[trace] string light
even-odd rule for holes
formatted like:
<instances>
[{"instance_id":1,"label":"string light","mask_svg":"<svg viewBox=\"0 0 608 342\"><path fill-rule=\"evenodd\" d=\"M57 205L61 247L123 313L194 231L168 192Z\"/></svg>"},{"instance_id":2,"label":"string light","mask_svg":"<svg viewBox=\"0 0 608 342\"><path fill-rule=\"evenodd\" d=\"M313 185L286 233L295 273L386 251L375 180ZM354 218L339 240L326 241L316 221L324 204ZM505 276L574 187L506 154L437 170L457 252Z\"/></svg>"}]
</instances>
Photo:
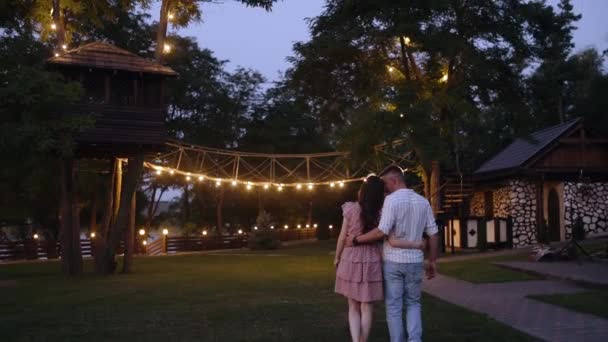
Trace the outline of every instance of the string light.
<instances>
[{"instance_id":1,"label":"string light","mask_svg":"<svg viewBox=\"0 0 608 342\"><path fill-rule=\"evenodd\" d=\"M170 45L166 43L165 43L163 47L163 52L166 53L170 53L172 49L171 45Z\"/></svg>"},{"instance_id":2,"label":"string light","mask_svg":"<svg viewBox=\"0 0 608 342\"><path fill-rule=\"evenodd\" d=\"M337 181L327 181L303 183L293 183L289 184L268 182L257 182L234 179L213 178L218 188L222 182L229 182L235 187L241 184L245 186L247 190L252 190L253 188L258 186L267 190L274 186L280 192L286 187L294 188L298 190L304 189L304 185L309 190L314 190L315 187L320 186L328 186L332 188L338 187L343 188L346 182L353 182L364 181L366 177L358 177L360 178L355 178ZM157 176L161 176L164 172L168 172L171 175L182 175L187 181L191 181L195 179L196 176L201 183L208 178L205 175L183 171L157 165L148 162L144 162L145 167L153 169Z\"/></svg>"},{"instance_id":3,"label":"string light","mask_svg":"<svg viewBox=\"0 0 608 342\"><path fill-rule=\"evenodd\" d=\"M404 116L404 114L400 114L400 118L403 118Z\"/></svg>"},{"instance_id":4,"label":"string light","mask_svg":"<svg viewBox=\"0 0 608 342\"><path fill-rule=\"evenodd\" d=\"M208 234L206 230L203 230L202 234L204 235L202 236L206 236Z\"/></svg>"},{"instance_id":5,"label":"string light","mask_svg":"<svg viewBox=\"0 0 608 342\"><path fill-rule=\"evenodd\" d=\"M314 224L313 227L316 228L319 226L316 224Z\"/></svg>"},{"instance_id":6,"label":"string light","mask_svg":"<svg viewBox=\"0 0 608 342\"><path fill-rule=\"evenodd\" d=\"M57 25L54 23L52 23L50 27L51 27L52 30L56 30L57 29Z\"/></svg>"},{"instance_id":7,"label":"string light","mask_svg":"<svg viewBox=\"0 0 608 342\"><path fill-rule=\"evenodd\" d=\"M90 235L91 238L95 238L96 237L96 233L95 232L91 232Z\"/></svg>"},{"instance_id":8,"label":"string light","mask_svg":"<svg viewBox=\"0 0 608 342\"><path fill-rule=\"evenodd\" d=\"M145 240L141 243L145 246L147 245L147 241Z\"/></svg>"},{"instance_id":9,"label":"string light","mask_svg":"<svg viewBox=\"0 0 608 342\"><path fill-rule=\"evenodd\" d=\"M145 230L144 229L140 229L139 231L139 235L143 236L144 234L145 236Z\"/></svg>"},{"instance_id":10,"label":"string light","mask_svg":"<svg viewBox=\"0 0 608 342\"><path fill-rule=\"evenodd\" d=\"M166 234L167 236L169 232L168 229L166 229L166 228L162 230L162 234L166 236Z\"/></svg>"},{"instance_id":11,"label":"string light","mask_svg":"<svg viewBox=\"0 0 608 342\"><path fill-rule=\"evenodd\" d=\"M240 228L238 231L239 236L240 235L244 234L243 233L243 232Z\"/></svg>"},{"instance_id":12,"label":"string light","mask_svg":"<svg viewBox=\"0 0 608 342\"><path fill-rule=\"evenodd\" d=\"M173 20L174 18L174 14L172 13L168 13L168 20Z\"/></svg>"},{"instance_id":13,"label":"string light","mask_svg":"<svg viewBox=\"0 0 608 342\"><path fill-rule=\"evenodd\" d=\"M301 227L301 225L297 225L297 228L300 229Z\"/></svg>"},{"instance_id":14,"label":"string light","mask_svg":"<svg viewBox=\"0 0 608 342\"><path fill-rule=\"evenodd\" d=\"M389 66L388 69L389 72L392 72L396 69L392 66Z\"/></svg>"},{"instance_id":15,"label":"string light","mask_svg":"<svg viewBox=\"0 0 608 342\"><path fill-rule=\"evenodd\" d=\"M333 229L333 225L329 225L329 229Z\"/></svg>"},{"instance_id":16,"label":"string light","mask_svg":"<svg viewBox=\"0 0 608 342\"><path fill-rule=\"evenodd\" d=\"M286 230L290 227L287 225L285 225L284 228Z\"/></svg>"},{"instance_id":17,"label":"string light","mask_svg":"<svg viewBox=\"0 0 608 342\"><path fill-rule=\"evenodd\" d=\"M67 50L67 45L65 44L63 44L62 47L63 50Z\"/></svg>"},{"instance_id":18,"label":"string light","mask_svg":"<svg viewBox=\"0 0 608 342\"><path fill-rule=\"evenodd\" d=\"M254 230L258 230L258 227L256 226L255 225Z\"/></svg>"},{"instance_id":19,"label":"string light","mask_svg":"<svg viewBox=\"0 0 608 342\"><path fill-rule=\"evenodd\" d=\"M275 228L272 224L270 228L270 229L274 229Z\"/></svg>"},{"instance_id":20,"label":"string light","mask_svg":"<svg viewBox=\"0 0 608 342\"><path fill-rule=\"evenodd\" d=\"M39 237L39 235L38 234L34 234L33 237L34 239L38 239Z\"/></svg>"},{"instance_id":21,"label":"string light","mask_svg":"<svg viewBox=\"0 0 608 342\"><path fill-rule=\"evenodd\" d=\"M221 185L221 181L217 180L216 183L216 187L220 187Z\"/></svg>"},{"instance_id":22,"label":"string light","mask_svg":"<svg viewBox=\"0 0 608 342\"><path fill-rule=\"evenodd\" d=\"M59 53L55 53L54 55L55 57L59 57Z\"/></svg>"},{"instance_id":23,"label":"string light","mask_svg":"<svg viewBox=\"0 0 608 342\"><path fill-rule=\"evenodd\" d=\"M409 37L405 37L404 39L405 45L409 45L411 41Z\"/></svg>"},{"instance_id":24,"label":"string light","mask_svg":"<svg viewBox=\"0 0 608 342\"><path fill-rule=\"evenodd\" d=\"M448 81L448 74L446 73L441 77L440 82L445 83Z\"/></svg>"}]
</instances>

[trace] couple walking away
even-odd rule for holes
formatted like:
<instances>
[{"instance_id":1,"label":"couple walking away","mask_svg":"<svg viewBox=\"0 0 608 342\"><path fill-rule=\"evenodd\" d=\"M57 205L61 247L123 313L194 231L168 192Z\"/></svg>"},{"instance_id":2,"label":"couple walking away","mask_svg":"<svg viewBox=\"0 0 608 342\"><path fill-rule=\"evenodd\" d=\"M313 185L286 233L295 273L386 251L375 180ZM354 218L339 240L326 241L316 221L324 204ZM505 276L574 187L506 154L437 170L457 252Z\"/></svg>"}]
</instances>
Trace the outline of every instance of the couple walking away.
<instances>
[{"instance_id":1,"label":"couple walking away","mask_svg":"<svg viewBox=\"0 0 608 342\"><path fill-rule=\"evenodd\" d=\"M391 342L414 341L421 341L422 335L421 306L421 286L424 269L424 254L425 244L422 233L427 233L430 252L426 275L430 279L435 276L436 269L435 262L437 255L437 228L431 207L426 199L407 187L403 170L397 166L390 166L381 173L380 177L374 176L368 177L359 190L357 202L348 202L343 205L343 220L342 229L337 243L335 263L337 269L335 291L348 299L348 317L351 336L354 342L367 341L372 325L373 302L385 300L386 316ZM403 313L405 305L406 323L404 328ZM383 240L382 246L377 242ZM389 193L385 199L385 191Z\"/></svg>"}]
</instances>

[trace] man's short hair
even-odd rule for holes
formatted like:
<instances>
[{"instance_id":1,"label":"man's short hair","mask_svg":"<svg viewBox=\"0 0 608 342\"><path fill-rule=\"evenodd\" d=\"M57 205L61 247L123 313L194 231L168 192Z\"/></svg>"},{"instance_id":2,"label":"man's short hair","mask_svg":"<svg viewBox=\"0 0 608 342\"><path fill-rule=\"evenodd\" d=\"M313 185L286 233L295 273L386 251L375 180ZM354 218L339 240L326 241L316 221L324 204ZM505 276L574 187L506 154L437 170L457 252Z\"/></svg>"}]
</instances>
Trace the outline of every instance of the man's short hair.
<instances>
[{"instance_id":1,"label":"man's short hair","mask_svg":"<svg viewBox=\"0 0 608 342\"><path fill-rule=\"evenodd\" d=\"M402 168L396 165L391 165L387 167L380 173L380 175L378 176L382 177L389 174L394 175L404 184L407 184L404 172Z\"/></svg>"}]
</instances>

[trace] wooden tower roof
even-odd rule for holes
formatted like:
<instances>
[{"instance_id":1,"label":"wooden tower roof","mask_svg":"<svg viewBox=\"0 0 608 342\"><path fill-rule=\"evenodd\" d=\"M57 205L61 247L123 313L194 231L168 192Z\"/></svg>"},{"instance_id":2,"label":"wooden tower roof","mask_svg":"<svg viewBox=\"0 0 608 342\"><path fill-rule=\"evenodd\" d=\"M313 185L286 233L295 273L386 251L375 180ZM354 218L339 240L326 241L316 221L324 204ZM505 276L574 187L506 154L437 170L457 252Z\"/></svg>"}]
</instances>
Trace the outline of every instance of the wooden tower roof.
<instances>
[{"instance_id":1,"label":"wooden tower roof","mask_svg":"<svg viewBox=\"0 0 608 342\"><path fill-rule=\"evenodd\" d=\"M108 43L99 41L87 44L75 49L64 52L47 60L49 64L70 66L94 68L135 72L168 76L177 76L176 72L170 68L139 56L126 50L117 47Z\"/></svg>"}]
</instances>

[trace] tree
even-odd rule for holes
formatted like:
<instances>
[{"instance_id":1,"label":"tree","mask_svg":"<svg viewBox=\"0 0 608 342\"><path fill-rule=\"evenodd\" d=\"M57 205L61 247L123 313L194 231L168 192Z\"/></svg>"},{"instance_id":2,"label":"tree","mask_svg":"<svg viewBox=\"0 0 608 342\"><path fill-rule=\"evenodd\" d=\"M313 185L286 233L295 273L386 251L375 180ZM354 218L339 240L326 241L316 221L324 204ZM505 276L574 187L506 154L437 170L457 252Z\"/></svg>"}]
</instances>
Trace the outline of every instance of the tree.
<instances>
[{"instance_id":1,"label":"tree","mask_svg":"<svg viewBox=\"0 0 608 342\"><path fill-rule=\"evenodd\" d=\"M538 49L540 37L562 29L565 43L571 24L578 18L569 12L569 1L562 1L560 15L549 10L550 6L538 1L527 2L511 0L491 1L421 1L399 2L387 0L363 3L343 0L328 0L325 12L311 21L311 41L294 45L293 67L287 73L290 85L318 120L324 132L338 138L332 142L337 146L352 147L360 159L369 159L374 144L404 139L409 149L414 151L419 161L427 195L433 192L428 185L432 162L438 160L451 169L463 170L462 160L471 160L470 169L503 142L527 128L529 114L525 80L530 61L541 57L543 49ZM549 29L542 26L545 22L558 19ZM537 32L539 27L543 28L543 34Z\"/></svg>"},{"instance_id":2,"label":"tree","mask_svg":"<svg viewBox=\"0 0 608 342\"><path fill-rule=\"evenodd\" d=\"M155 57L157 61L162 62L165 48L165 43L169 22L172 22L175 27L185 27L193 22L197 22L201 20L201 3L210 2L214 0L161 0L161 4L159 18L159 22L156 37L156 42ZM271 11L273 3L278 0L237 0L249 7L260 7L267 11Z\"/></svg>"},{"instance_id":3,"label":"tree","mask_svg":"<svg viewBox=\"0 0 608 342\"><path fill-rule=\"evenodd\" d=\"M82 259L80 251L79 220L80 211L77 198L68 198L78 183L72 165L66 165L73 157L73 138L81 129L92 126L92 118L87 116L75 117L61 114L66 107L80 98L82 91L79 84L66 82L61 75L43 70L42 59L48 52L47 47L36 40L32 32L24 31L15 35L8 29L0 38L0 59L2 67L0 79L0 101L4 104L0 109L0 122L2 157L15 166L4 170L1 185L6 194L7 208L23 206L21 210L8 215L14 221L23 221L35 218L39 224L48 225L59 215L61 226L60 232L62 251L62 271L71 274L79 274L82 270ZM61 187L57 187L46 178L57 174L46 165L58 165L63 165L61 174L64 181ZM52 198L52 194L62 193L60 208ZM41 183L32 183L36 178L41 179ZM41 204L45 203L49 204L46 210ZM18 203L19 198L27 200ZM63 160L58 164L57 159ZM28 202L34 205L27 206Z\"/></svg>"}]
</instances>

